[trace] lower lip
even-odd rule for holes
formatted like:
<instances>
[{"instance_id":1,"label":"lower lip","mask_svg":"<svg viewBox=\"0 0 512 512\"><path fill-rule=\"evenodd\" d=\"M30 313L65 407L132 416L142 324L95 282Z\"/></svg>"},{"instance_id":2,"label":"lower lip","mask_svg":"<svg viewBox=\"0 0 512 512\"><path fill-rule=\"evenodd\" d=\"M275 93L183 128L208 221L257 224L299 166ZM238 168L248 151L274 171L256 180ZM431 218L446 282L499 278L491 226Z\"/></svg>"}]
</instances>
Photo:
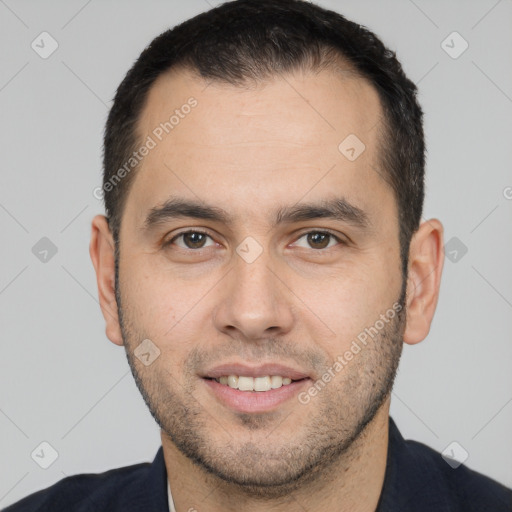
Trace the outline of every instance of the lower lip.
<instances>
[{"instance_id":1,"label":"lower lip","mask_svg":"<svg viewBox=\"0 0 512 512\"><path fill-rule=\"evenodd\" d=\"M220 383L213 379L207 379L203 378L203 380L209 387L220 401L239 412L249 413L266 412L275 408L298 394L302 388L308 385L310 379L308 378L298 381L294 381L287 385L284 385L279 388L266 391L242 391Z\"/></svg>"}]
</instances>

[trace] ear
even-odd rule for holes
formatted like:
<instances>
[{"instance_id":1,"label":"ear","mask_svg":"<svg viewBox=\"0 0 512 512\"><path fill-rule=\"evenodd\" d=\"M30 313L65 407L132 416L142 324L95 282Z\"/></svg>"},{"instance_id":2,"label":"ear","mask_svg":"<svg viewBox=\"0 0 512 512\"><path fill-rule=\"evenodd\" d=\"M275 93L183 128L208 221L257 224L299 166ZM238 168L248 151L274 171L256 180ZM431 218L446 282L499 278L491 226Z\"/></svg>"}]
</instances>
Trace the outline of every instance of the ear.
<instances>
[{"instance_id":1,"label":"ear","mask_svg":"<svg viewBox=\"0 0 512 512\"><path fill-rule=\"evenodd\" d=\"M437 303L444 260L443 239L443 225L436 219L431 219L422 223L411 239L408 268L406 327L404 333L404 342L412 345L420 342L428 335Z\"/></svg>"},{"instance_id":2,"label":"ear","mask_svg":"<svg viewBox=\"0 0 512 512\"><path fill-rule=\"evenodd\" d=\"M114 344L123 345L122 335L118 315L117 304L115 294L115 247L112 235L109 228L107 218L103 215L96 215L92 221L92 228L89 252L95 269L99 296L100 306L106 322L106 335Z\"/></svg>"}]
</instances>

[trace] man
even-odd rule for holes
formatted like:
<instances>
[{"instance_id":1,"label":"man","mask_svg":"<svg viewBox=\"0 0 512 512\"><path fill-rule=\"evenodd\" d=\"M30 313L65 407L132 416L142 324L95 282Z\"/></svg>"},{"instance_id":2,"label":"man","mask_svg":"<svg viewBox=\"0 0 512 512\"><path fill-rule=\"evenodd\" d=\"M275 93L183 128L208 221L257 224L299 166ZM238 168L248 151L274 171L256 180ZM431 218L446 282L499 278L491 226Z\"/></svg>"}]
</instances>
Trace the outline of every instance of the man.
<instances>
[{"instance_id":1,"label":"man","mask_svg":"<svg viewBox=\"0 0 512 512\"><path fill-rule=\"evenodd\" d=\"M414 84L407 79L395 57L371 32L337 14L300 0L238 0L204 13L157 37L141 55L119 87L106 127L103 189L107 216L94 217L90 249L109 340L124 346L135 380L161 431L162 446L152 464L141 464L98 475L72 476L11 506L8 511L50 510L259 511L512 511L512 491L463 465L454 470L436 452L418 442L404 441L389 414L390 394L404 342L415 345L427 336L437 303L443 263L443 227L436 218L420 223L424 193L424 145L421 113Z\"/></svg>"}]
</instances>

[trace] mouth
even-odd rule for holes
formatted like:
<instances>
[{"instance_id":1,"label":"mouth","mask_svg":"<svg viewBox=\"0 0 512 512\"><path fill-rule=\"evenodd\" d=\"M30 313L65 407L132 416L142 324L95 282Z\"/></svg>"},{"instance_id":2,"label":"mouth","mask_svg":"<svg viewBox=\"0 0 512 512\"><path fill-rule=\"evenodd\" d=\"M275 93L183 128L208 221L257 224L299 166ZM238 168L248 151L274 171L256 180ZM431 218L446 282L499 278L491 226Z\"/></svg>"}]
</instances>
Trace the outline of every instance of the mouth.
<instances>
[{"instance_id":1,"label":"mouth","mask_svg":"<svg viewBox=\"0 0 512 512\"><path fill-rule=\"evenodd\" d=\"M293 379L289 377L284 377L280 375L269 375L257 377L239 375L235 375L225 375L218 377L203 377L207 380L214 381L223 386L226 386L232 389L243 391L266 392L288 386L296 382L300 382L309 379L305 377L297 379Z\"/></svg>"},{"instance_id":2,"label":"mouth","mask_svg":"<svg viewBox=\"0 0 512 512\"><path fill-rule=\"evenodd\" d=\"M214 398L224 406L233 411L248 413L257 413L273 411L291 401L302 390L312 383L312 377L303 371L284 364L274 363L260 363L256 366L235 362L222 364L210 369L199 375Z\"/></svg>"}]
</instances>

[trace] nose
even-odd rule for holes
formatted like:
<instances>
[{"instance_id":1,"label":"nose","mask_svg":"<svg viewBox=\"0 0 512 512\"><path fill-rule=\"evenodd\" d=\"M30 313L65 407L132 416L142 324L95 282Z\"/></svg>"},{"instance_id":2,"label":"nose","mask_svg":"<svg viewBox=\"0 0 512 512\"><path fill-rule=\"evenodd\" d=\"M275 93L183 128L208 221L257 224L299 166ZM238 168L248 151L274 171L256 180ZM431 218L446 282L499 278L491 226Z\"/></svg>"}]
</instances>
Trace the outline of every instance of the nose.
<instances>
[{"instance_id":1,"label":"nose","mask_svg":"<svg viewBox=\"0 0 512 512\"><path fill-rule=\"evenodd\" d=\"M223 288L223 292L214 314L214 323L218 330L231 336L248 340L253 340L284 335L291 330L293 323L292 299L293 295L286 285L286 279L276 271L266 250L256 260L249 263L236 254L234 267L226 276Z\"/></svg>"}]
</instances>

